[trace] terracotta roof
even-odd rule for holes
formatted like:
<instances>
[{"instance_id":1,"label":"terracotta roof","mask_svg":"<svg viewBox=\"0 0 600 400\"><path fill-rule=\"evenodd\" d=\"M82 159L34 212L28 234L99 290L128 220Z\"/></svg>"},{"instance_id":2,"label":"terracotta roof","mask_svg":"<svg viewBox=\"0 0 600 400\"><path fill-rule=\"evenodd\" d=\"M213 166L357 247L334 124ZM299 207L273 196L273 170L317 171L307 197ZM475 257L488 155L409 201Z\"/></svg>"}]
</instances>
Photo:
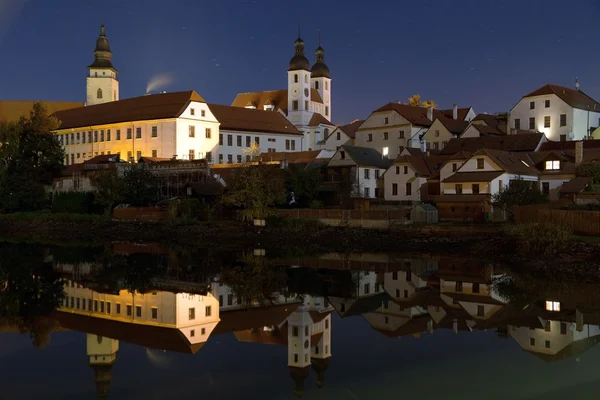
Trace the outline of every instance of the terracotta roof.
<instances>
[{"instance_id":1,"label":"terracotta roof","mask_svg":"<svg viewBox=\"0 0 600 400\"><path fill-rule=\"evenodd\" d=\"M449 156L436 156L419 155L415 156L402 156L395 160L394 164L401 163L409 163L419 176L424 177L428 177L436 175L444 164L450 159Z\"/></svg>"},{"instance_id":2,"label":"terracotta roof","mask_svg":"<svg viewBox=\"0 0 600 400\"><path fill-rule=\"evenodd\" d=\"M578 141L549 141L549 140L541 144L539 151L546 151L559 150L557 151L566 150L575 150L575 145ZM600 140L583 140L583 146L584 150L589 149L600 149Z\"/></svg>"},{"instance_id":3,"label":"terracotta roof","mask_svg":"<svg viewBox=\"0 0 600 400\"><path fill-rule=\"evenodd\" d=\"M0 100L0 123L5 122L16 122L22 117L27 117L32 109L36 101L22 101ZM44 101L40 101L45 107L48 114L50 115L58 111L83 107L85 103L81 102Z\"/></svg>"},{"instance_id":4,"label":"terracotta roof","mask_svg":"<svg viewBox=\"0 0 600 400\"><path fill-rule=\"evenodd\" d=\"M560 189L560 193L573 194L579 193L585 190L590 182L591 178L587 177L575 177L569 181L564 183Z\"/></svg>"},{"instance_id":5,"label":"terracotta roof","mask_svg":"<svg viewBox=\"0 0 600 400\"><path fill-rule=\"evenodd\" d=\"M468 114L471 109L471 107L466 107L468 108L458 108L457 111L457 116L458 120L460 120L464 121ZM438 110L442 113L447 117L451 119L453 119L453 109L447 109L445 110Z\"/></svg>"},{"instance_id":6,"label":"terracotta roof","mask_svg":"<svg viewBox=\"0 0 600 400\"><path fill-rule=\"evenodd\" d=\"M450 140L444 148L441 153L446 155L453 154L463 151L474 152L483 148L490 149L494 149L510 151L535 151L544 137L544 133L533 133L525 134L520 134L501 136L489 136L474 138L454 138Z\"/></svg>"},{"instance_id":7,"label":"terracotta roof","mask_svg":"<svg viewBox=\"0 0 600 400\"><path fill-rule=\"evenodd\" d=\"M428 331L428 326L431 320L430 315L424 314L412 318L395 330L392 331L379 328L374 330L388 337L400 337L409 335L414 334L419 334Z\"/></svg>"},{"instance_id":8,"label":"terracotta roof","mask_svg":"<svg viewBox=\"0 0 600 400\"><path fill-rule=\"evenodd\" d=\"M452 298L458 302L464 302L485 304L498 305L504 305L504 303L500 301L489 296L471 294L461 293L443 293L441 294L446 295Z\"/></svg>"},{"instance_id":9,"label":"terracotta roof","mask_svg":"<svg viewBox=\"0 0 600 400\"><path fill-rule=\"evenodd\" d=\"M319 113L314 112L308 124L308 126L317 126L322 124L324 125L328 125L335 126L330 121Z\"/></svg>"},{"instance_id":10,"label":"terracotta roof","mask_svg":"<svg viewBox=\"0 0 600 400\"><path fill-rule=\"evenodd\" d=\"M490 194L476 194L478 195L470 194L455 195L451 194L443 194L445 195L434 196L434 203L467 203L474 202L479 203L490 200Z\"/></svg>"},{"instance_id":11,"label":"terracotta roof","mask_svg":"<svg viewBox=\"0 0 600 400\"><path fill-rule=\"evenodd\" d=\"M476 124L471 125L476 129L477 129L480 134L480 136L491 135L507 135L495 126L491 126Z\"/></svg>"},{"instance_id":12,"label":"terracotta roof","mask_svg":"<svg viewBox=\"0 0 600 400\"><path fill-rule=\"evenodd\" d=\"M427 118L427 108L423 107L415 107L405 104L393 103L389 103L377 109L373 113L388 111L395 111L409 121L411 124L419 126L430 126L434 122ZM441 111L433 109L433 120L437 118L444 118L445 114Z\"/></svg>"},{"instance_id":13,"label":"terracotta roof","mask_svg":"<svg viewBox=\"0 0 600 400\"><path fill-rule=\"evenodd\" d=\"M600 112L600 104L582 91L556 85L551 84L547 84L522 97L525 98L553 94L557 96L570 106L574 108L592 111Z\"/></svg>"},{"instance_id":14,"label":"terracotta roof","mask_svg":"<svg viewBox=\"0 0 600 400\"><path fill-rule=\"evenodd\" d=\"M265 111L261 109L250 109L246 108L222 105L208 104L209 108L220 124L219 131L228 130L272 133L296 135L301 135L297 128L282 115L276 112Z\"/></svg>"},{"instance_id":15,"label":"terracotta roof","mask_svg":"<svg viewBox=\"0 0 600 400\"><path fill-rule=\"evenodd\" d=\"M145 163L156 163L171 162L175 161L171 158L165 158L153 157L143 156L139 158L138 162Z\"/></svg>"},{"instance_id":16,"label":"terracotta roof","mask_svg":"<svg viewBox=\"0 0 600 400\"><path fill-rule=\"evenodd\" d=\"M137 97L95 105L57 112L52 114L61 121L60 129L76 128L133 121L162 119L178 117L185 109L190 101L205 102L194 90L189 91L165 93Z\"/></svg>"},{"instance_id":17,"label":"terracotta roof","mask_svg":"<svg viewBox=\"0 0 600 400\"><path fill-rule=\"evenodd\" d=\"M503 171L480 171L478 172L458 172L443 180L443 183L447 183L474 182L490 182L504 173Z\"/></svg>"},{"instance_id":18,"label":"terracotta roof","mask_svg":"<svg viewBox=\"0 0 600 400\"><path fill-rule=\"evenodd\" d=\"M314 161L321 152L321 150L314 150L312 151L286 152L271 152L261 153L259 157L260 161L282 161L287 160L288 163L306 163Z\"/></svg>"},{"instance_id":19,"label":"terracotta roof","mask_svg":"<svg viewBox=\"0 0 600 400\"><path fill-rule=\"evenodd\" d=\"M275 306L250 308L220 312L220 321L211 334L213 335L257 329L267 326L277 326L286 320L290 314L298 308L299 303L285 304Z\"/></svg>"},{"instance_id":20,"label":"terracotta roof","mask_svg":"<svg viewBox=\"0 0 600 400\"><path fill-rule=\"evenodd\" d=\"M288 112L288 92L287 88L282 90L277 90L258 92L239 93L233 101L231 106L238 107L244 107L249 103L253 104L258 109L264 109L264 105L273 105L275 111L281 109L287 116ZM311 101L323 104L323 101L319 93L316 89L311 89Z\"/></svg>"},{"instance_id":21,"label":"terracotta roof","mask_svg":"<svg viewBox=\"0 0 600 400\"><path fill-rule=\"evenodd\" d=\"M448 160L466 160L472 157L473 154L470 152L465 151L461 151L451 156L449 156Z\"/></svg>"},{"instance_id":22,"label":"terracotta roof","mask_svg":"<svg viewBox=\"0 0 600 400\"><path fill-rule=\"evenodd\" d=\"M469 126L469 122L460 119L456 120L449 118L441 117L443 118L438 118L443 125L453 134L455 135L459 135Z\"/></svg>"},{"instance_id":23,"label":"terracotta roof","mask_svg":"<svg viewBox=\"0 0 600 400\"><path fill-rule=\"evenodd\" d=\"M481 121L485 122L486 125L490 127L496 127L497 125L497 116L492 114L489 114L481 113L476 115L476 117L471 121Z\"/></svg>"},{"instance_id":24,"label":"terracotta roof","mask_svg":"<svg viewBox=\"0 0 600 400\"><path fill-rule=\"evenodd\" d=\"M343 126L338 127L347 135L347 136L351 138L355 138L356 131L357 131L364 121L365 120L356 120L351 123Z\"/></svg>"},{"instance_id":25,"label":"terracotta roof","mask_svg":"<svg viewBox=\"0 0 600 400\"><path fill-rule=\"evenodd\" d=\"M347 152L349 157L359 166L370 166L385 169L389 167L391 163L388 159L383 157L378 151L372 148L353 146L348 145L344 145L340 147Z\"/></svg>"},{"instance_id":26,"label":"terracotta roof","mask_svg":"<svg viewBox=\"0 0 600 400\"><path fill-rule=\"evenodd\" d=\"M203 347L204 343L191 344L187 338L181 331L176 328L131 323L96 317L65 312L57 312L55 317L63 328L97 335L145 347L156 349L182 353L195 354Z\"/></svg>"},{"instance_id":27,"label":"terracotta roof","mask_svg":"<svg viewBox=\"0 0 600 400\"><path fill-rule=\"evenodd\" d=\"M489 149L483 149L473 154L473 157L480 155L486 155L507 173L523 175L538 176L540 172L535 166L534 161L530 158L528 154L523 152L519 153L513 153L505 151Z\"/></svg>"}]
</instances>

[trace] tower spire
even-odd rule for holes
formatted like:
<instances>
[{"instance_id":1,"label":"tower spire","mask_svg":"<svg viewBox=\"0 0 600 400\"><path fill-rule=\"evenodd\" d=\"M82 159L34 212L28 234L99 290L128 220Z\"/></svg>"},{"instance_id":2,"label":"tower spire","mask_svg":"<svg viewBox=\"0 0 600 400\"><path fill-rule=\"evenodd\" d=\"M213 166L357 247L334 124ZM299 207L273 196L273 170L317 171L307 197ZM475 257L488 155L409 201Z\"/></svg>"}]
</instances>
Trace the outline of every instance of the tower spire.
<instances>
[{"instance_id":1,"label":"tower spire","mask_svg":"<svg viewBox=\"0 0 600 400\"><path fill-rule=\"evenodd\" d=\"M318 47L321 47L321 32L319 28L318 31Z\"/></svg>"},{"instance_id":2,"label":"tower spire","mask_svg":"<svg viewBox=\"0 0 600 400\"><path fill-rule=\"evenodd\" d=\"M298 32L298 38L301 38L301 28L300 24L297 24Z\"/></svg>"}]
</instances>

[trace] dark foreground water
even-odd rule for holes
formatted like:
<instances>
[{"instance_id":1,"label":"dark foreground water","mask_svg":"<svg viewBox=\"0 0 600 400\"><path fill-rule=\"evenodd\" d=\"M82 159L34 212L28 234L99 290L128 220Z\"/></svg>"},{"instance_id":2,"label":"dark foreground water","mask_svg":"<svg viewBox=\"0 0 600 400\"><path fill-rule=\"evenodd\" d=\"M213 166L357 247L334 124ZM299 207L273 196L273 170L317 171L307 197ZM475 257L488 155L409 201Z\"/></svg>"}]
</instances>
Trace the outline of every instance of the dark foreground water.
<instances>
[{"instance_id":1,"label":"dark foreground water","mask_svg":"<svg viewBox=\"0 0 600 400\"><path fill-rule=\"evenodd\" d=\"M399 254L303 254L296 249L244 249L222 252L217 249L192 249L150 244L108 243L104 246L86 247L45 246L32 244L0 244L0 399L180 399L195 398L236 399L443 399L530 399L597 398L600 387L600 346L595 346L600 336L600 287L569 282L551 283L516 275L504 267L470 259L436 257L406 258Z\"/></svg>"}]
</instances>

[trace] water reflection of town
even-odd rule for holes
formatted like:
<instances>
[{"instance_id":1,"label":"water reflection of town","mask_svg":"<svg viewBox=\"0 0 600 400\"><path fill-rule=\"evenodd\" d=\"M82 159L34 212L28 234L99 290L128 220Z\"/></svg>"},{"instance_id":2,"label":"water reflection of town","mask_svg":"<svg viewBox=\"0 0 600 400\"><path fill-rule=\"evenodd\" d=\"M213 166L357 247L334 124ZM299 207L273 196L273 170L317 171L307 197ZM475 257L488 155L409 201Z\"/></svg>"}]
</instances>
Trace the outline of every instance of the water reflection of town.
<instances>
[{"instance_id":1,"label":"water reflection of town","mask_svg":"<svg viewBox=\"0 0 600 400\"><path fill-rule=\"evenodd\" d=\"M55 316L62 328L86 333L89 364L94 370L98 393L103 397L108 392L112 367L117 361L120 341L160 350L196 354L210 338L232 332L239 342L279 345L287 348L287 363L297 397L302 395L306 378L314 371L317 385L323 386L332 351L332 312L343 318L362 317L375 330L385 336L395 338L411 335L417 338L441 329L456 333L495 329L499 335L512 338L525 350L549 362L575 357L595 344L600 333L600 293L597 286L580 286L577 291L554 289L545 291L540 297L520 296L518 290L502 294L502 282L509 282L502 267L464 259L450 258L413 259L377 254L346 256L330 254L319 257L267 260L259 250L250 258L271 268L285 265L286 285L270 295L267 302L241 297L221 273L209 274L192 281L175 276L155 278L150 284L151 289L142 292L125 288L114 282L108 289L92 279L103 266L92 263L54 263L54 267L64 279L65 297Z\"/></svg>"}]
</instances>

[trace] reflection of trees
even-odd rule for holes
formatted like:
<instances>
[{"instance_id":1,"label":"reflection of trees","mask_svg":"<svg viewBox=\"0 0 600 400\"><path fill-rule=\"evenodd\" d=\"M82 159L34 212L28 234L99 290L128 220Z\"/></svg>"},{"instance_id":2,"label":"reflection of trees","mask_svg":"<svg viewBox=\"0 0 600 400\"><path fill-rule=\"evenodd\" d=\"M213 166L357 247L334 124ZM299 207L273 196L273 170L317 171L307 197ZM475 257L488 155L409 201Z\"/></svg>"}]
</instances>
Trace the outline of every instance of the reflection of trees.
<instances>
[{"instance_id":1,"label":"reflection of trees","mask_svg":"<svg viewBox=\"0 0 600 400\"><path fill-rule=\"evenodd\" d=\"M13 321L17 324L22 333L29 332L35 347L44 347L49 342L49 334L58 326L54 319L48 317L62 301L64 295L62 282L58 274L53 271L51 263L45 260L45 250L38 245L26 244L0 245L0 317Z\"/></svg>"},{"instance_id":2,"label":"reflection of trees","mask_svg":"<svg viewBox=\"0 0 600 400\"><path fill-rule=\"evenodd\" d=\"M287 276L284 269L272 265L266 261L264 257L256 256L249 254L244 254L240 259L240 264L229 266L223 269L221 275L222 280L230 287L238 299L245 305L249 305L257 303L261 305L273 304L275 300L274 294L278 293L287 297L286 280Z\"/></svg>"}]
</instances>

